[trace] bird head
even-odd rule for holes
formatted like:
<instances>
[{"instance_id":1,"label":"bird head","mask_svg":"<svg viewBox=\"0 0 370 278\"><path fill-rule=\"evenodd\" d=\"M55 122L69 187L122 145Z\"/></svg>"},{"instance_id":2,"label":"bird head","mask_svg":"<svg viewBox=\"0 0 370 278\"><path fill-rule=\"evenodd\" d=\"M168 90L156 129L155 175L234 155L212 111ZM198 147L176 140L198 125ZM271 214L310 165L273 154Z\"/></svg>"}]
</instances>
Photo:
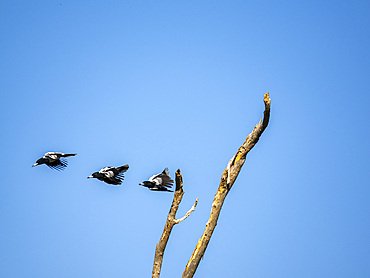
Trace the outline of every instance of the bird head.
<instances>
[{"instance_id":1,"label":"bird head","mask_svg":"<svg viewBox=\"0 0 370 278\"><path fill-rule=\"evenodd\" d=\"M45 164L48 160L45 158L41 158L37 160L35 164L32 165L32 167L34 167L38 165Z\"/></svg>"},{"instance_id":2,"label":"bird head","mask_svg":"<svg viewBox=\"0 0 370 278\"><path fill-rule=\"evenodd\" d=\"M96 178L103 177L103 175L102 174L98 172L94 172L93 174L87 177L88 178Z\"/></svg>"},{"instance_id":3,"label":"bird head","mask_svg":"<svg viewBox=\"0 0 370 278\"><path fill-rule=\"evenodd\" d=\"M153 187L153 183L149 181L143 181L143 182L138 185L141 185L145 187L149 187L147 188Z\"/></svg>"}]
</instances>

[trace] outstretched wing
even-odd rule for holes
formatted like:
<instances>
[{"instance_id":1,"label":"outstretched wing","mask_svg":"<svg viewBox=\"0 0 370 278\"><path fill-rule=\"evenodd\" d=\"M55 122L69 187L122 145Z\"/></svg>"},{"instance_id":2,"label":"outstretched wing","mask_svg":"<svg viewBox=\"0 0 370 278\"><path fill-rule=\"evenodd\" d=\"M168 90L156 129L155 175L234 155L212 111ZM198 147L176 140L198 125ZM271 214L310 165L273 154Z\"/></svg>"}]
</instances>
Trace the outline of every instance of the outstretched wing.
<instances>
[{"instance_id":1,"label":"outstretched wing","mask_svg":"<svg viewBox=\"0 0 370 278\"><path fill-rule=\"evenodd\" d=\"M129 169L129 165L126 164L126 165L115 168L115 172L116 174L115 178L119 180L121 184L124 179L124 173Z\"/></svg>"},{"instance_id":2,"label":"outstretched wing","mask_svg":"<svg viewBox=\"0 0 370 278\"><path fill-rule=\"evenodd\" d=\"M62 158L63 153L57 152L49 152L45 153L44 157L49 158L50 161L50 159L53 160L58 160L61 156Z\"/></svg>"},{"instance_id":3,"label":"outstretched wing","mask_svg":"<svg viewBox=\"0 0 370 278\"><path fill-rule=\"evenodd\" d=\"M51 159L55 160L60 158L63 157L69 157L77 155L76 153L74 154L66 154L59 152L46 152L44 156Z\"/></svg>"},{"instance_id":4,"label":"outstretched wing","mask_svg":"<svg viewBox=\"0 0 370 278\"><path fill-rule=\"evenodd\" d=\"M121 166L116 168L120 174L124 173L125 172L129 169L129 165L127 164L123 166Z\"/></svg>"},{"instance_id":5,"label":"outstretched wing","mask_svg":"<svg viewBox=\"0 0 370 278\"><path fill-rule=\"evenodd\" d=\"M61 156L62 157L67 157L76 156L77 154L78 153L70 154L66 154L62 153Z\"/></svg>"},{"instance_id":6,"label":"outstretched wing","mask_svg":"<svg viewBox=\"0 0 370 278\"><path fill-rule=\"evenodd\" d=\"M60 171L65 169L66 166L67 168L68 162L64 159L56 159L58 160L50 161L47 163L45 163L47 166L53 169Z\"/></svg>"}]
</instances>

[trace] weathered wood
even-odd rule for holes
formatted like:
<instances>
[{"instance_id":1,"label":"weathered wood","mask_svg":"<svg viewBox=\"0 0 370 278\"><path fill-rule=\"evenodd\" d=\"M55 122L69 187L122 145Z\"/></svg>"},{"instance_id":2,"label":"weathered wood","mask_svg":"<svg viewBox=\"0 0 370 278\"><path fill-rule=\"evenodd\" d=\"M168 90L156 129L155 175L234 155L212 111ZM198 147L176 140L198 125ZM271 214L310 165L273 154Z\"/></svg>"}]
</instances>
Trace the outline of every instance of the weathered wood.
<instances>
[{"instance_id":1,"label":"weathered wood","mask_svg":"<svg viewBox=\"0 0 370 278\"><path fill-rule=\"evenodd\" d=\"M247 137L245 141L228 163L227 167L224 171L221 178L220 184L214 198L212 205L210 217L206 225L205 231L199 240L187 265L182 275L182 278L189 278L193 277L202 257L204 254L217 223L220 212L225 199L228 193L232 187L246 159L247 154L255 145L268 124L270 116L270 108L271 100L269 97L269 92L264 97L265 110L263 119L256 125L251 133Z\"/></svg>"},{"instance_id":2,"label":"weathered wood","mask_svg":"<svg viewBox=\"0 0 370 278\"><path fill-rule=\"evenodd\" d=\"M156 247L155 255L152 274L152 278L158 278L160 274L163 258L164 252L171 232L174 225L179 223L184 220L190 215L192 211L194 211L198 201L198 197L195 203L192 207L186 214L185 216L179 219L175 218L179 205L182 199L184 193L183 188L183 183L182 176L179 169L176 172L176 188L173 200L167 219L162 235Z\"/></svg>"}]
</instances>

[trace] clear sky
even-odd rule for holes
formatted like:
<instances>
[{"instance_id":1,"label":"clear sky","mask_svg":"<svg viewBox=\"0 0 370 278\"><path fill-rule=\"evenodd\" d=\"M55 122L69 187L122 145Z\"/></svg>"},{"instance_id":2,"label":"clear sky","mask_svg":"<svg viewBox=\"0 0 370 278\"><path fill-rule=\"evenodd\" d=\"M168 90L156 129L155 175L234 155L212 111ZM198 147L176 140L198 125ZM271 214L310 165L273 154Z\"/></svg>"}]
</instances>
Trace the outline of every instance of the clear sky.
<instances>
[{"instance_id":1,"label":"clear sky","mask_svg":"<svg viewBox=\"0 0 370 278\"><path fill-rule=\"evenodd\" d=\"M369 259L370 255L369 86L369 42L370 38L369 1L5 1L0 2L0 73L1 127L0 277L150 277L156 245L160 237L172 200L172 194L150 191L137 184L168 167L173 178L177 168L182 170L185 194L178 213L181 218L199 196L199 203L192 215L174 228L165 253L161 278L180 277L199 237L203 233L222 172L231 158L263 114L263 95L268 91L272 100L270 124L247 160L223 207L214 235L196 273L196 277L308 277L370 277ZM123 186L115 187L86 177L106 166L119 166L130 164ZM43 165L32 168L32 164L48 150L79 154L69 159L69 166L61 173Z\"/></svg>"}]
</instances>

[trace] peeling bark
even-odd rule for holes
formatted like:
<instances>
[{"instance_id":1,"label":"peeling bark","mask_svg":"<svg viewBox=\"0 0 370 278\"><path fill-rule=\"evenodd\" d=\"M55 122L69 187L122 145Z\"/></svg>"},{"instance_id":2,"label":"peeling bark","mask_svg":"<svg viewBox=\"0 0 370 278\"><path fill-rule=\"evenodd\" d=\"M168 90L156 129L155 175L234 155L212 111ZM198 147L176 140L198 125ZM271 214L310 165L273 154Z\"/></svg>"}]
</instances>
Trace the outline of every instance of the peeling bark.
<instances>
[{"instance_id":1,"label":"peeling bark","mask_svg":"<svg viewBox=\"0 0 370 278\"><path fill-rule=\"evenodd\" d=\"M264 97L265 110L263 119L256 125L251 133L247 137L245 141L233 157L232 157L223 173L221 179L220 184L213 200L210 217L206 225L205 231L199 240L187 265L182 275L182 278L189 278L193 277L204 254L217 223L220 212L224 201L228 193L232 187L246 159L246 156L251 149L255 146L268 124L270 116L270 108L271 100L269 97L269 92Z\"/></svg>"},{"instance_id":2,"label":"peeling bark","mask_svg":"<svg viewBox=\"0 0 370 278\"><path fill-rule=\"evenodd\" d=\"M176 189L174 194L174 198L170 209L164 229L161 237L156 247L155 255L152 274L152 278L158 278L160 274L163 258L164 252L171 232L174 225L179 223L186 219L190 214L194 211L198 201L198 197L195 202L195 203L190 210L186 213L184 217L177 219L175 217L180 203L182 199L184 193L182 176L179 169L176 172Z\"/></svg>"}]
</instances>

